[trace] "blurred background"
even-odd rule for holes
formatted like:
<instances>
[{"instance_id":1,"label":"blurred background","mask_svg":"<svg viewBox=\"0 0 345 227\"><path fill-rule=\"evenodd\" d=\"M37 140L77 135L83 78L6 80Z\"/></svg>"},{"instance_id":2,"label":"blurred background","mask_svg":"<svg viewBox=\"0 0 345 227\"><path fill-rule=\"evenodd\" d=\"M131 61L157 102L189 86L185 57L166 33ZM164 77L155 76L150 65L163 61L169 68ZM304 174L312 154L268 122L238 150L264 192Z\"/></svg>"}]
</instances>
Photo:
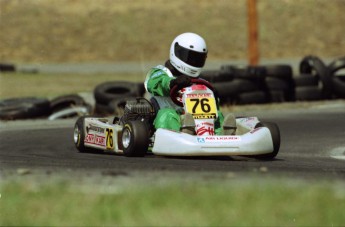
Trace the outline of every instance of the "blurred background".
<instances>
[{"instance_id":1,"label":"blurred background","mask_svg":"<svg viewBox=\"0 0 345 227\"><path fill-rule=\"evenodd\" d=\"M169 48L174 37L181 33L188 31L198 33L206 39L209 47L209 61L226 60L247 60L248 31L247 24L247 0L219 0L215 1L203 0L177 0L173 1L159 0L27 0L0 0L0 62L31 63L121 62L134 61L163 61L168 58ZM257 6L259 33L260 59L276 59L301 58L306 55L312 54L325 58L335 58L343 55L345 48L345 0L257 0Z\"/></svg>"},{"instance_id":2,"label":"blurred background","mask_svg":"<svg viewBox=\"0 0 345 227\"><path fill-rule=\"evenodd\" d=\"M188 0L166 1L162 0L0 0L0 99L34 96L48 98L54 103L51 99L63 95L73 94L82 95L97 113L114 113L114 106L109 107L110 100L105 101L99 98L99 94L117 99L120 92L122 99L128 97L129 90L136 89L135 95L144 95L143 83L147 70L158 64L163 64L168 59L171 42L178 35L185 32L199 33L207 42L209 50L208 58L202 78L212 82L224 104L256 104L291 101L312 101L339 98L345 98L345 70L340 73L341 69L345 69L345 13L345 0ZM249 60L254 51L250 51L249 20L249 2L256 2L257 25L258 63L257 67ZM31 99L25 99L21 101L1 102L4 107L0 112L6 111L6 119L15 119L11 111ZM57 106L62 106L76 105L81 102L75 100L76 95L58 98ZM124 80L132 84L117 83ZM49 113L56 109L51 107Z\"/></svg>"}]
</instances>

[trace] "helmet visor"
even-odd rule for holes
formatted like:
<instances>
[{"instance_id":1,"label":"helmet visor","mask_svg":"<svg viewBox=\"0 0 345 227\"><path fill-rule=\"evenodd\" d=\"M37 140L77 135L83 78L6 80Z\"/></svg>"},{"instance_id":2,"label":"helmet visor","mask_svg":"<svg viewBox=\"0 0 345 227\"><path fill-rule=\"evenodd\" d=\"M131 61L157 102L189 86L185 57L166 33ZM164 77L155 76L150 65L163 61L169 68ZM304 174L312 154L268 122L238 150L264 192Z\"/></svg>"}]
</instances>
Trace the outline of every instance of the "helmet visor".
<instances>
[{"instance_id":1,"label":"helmet visor","mask_svg":"<svg viewBox=\"0 0 345 227\"><path fill-rule=\"evenodd\" d=\"M194 51L181 46L176 42L174 48L176 57L178 58L189 65L193 66L194 67L199 67L199 68L204 66L207 56L207 51L206 53Z\"/></svg>"}]
</instances>

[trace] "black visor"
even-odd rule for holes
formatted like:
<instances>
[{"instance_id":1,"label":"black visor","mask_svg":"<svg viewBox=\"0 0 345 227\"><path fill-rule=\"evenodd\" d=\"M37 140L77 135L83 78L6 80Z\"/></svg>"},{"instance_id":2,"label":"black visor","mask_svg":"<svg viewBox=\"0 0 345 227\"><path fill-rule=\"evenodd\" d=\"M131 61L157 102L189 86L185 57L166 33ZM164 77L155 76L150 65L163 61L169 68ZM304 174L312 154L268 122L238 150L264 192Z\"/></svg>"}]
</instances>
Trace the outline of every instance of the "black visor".
<instances>
[{"instance_id":1,"label":"black visor","mask_svg":"<svg viewBox=\"0 0 345 227\"><path fill-rule=\"evenodd\" d=\"M203 53L204 52L199 52L191 50L181 46L176 42L174 48L176 57L178 58L189 65L196 67L203 67L205 64L206 58L207 56L207 52Z\"/></svg>"}]
</instances>

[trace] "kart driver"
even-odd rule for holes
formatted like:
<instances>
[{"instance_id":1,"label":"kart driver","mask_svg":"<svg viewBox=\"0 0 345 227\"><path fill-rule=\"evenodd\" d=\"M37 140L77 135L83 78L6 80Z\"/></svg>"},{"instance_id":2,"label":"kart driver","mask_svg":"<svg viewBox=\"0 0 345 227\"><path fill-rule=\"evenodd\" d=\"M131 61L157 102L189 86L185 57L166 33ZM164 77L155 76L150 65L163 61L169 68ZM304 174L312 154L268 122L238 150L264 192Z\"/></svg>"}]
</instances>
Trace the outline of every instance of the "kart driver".
<instances>
[{"instance_id":1,"label":"kart driver","mask_svg":"<svg viewBox=\"0 0 345 227\"><path fill-rule=\"evenodd\" d=\"M198 78L206 61L208 50L204 39L200 36L194 33L184 33L177 36L173 41L170 48L170 58L166 61L164 66L160 65L152 68L147 74L145 82L145 89L154 97L150 99L158 111L155 119L153 123L156 129L163 128L178 131L182 128L190 126L192 120L185 119L183 127L182 125L180 115L183 114L183 109L175 104L170 97L170 89L176 85L180 88L191 86L191 78ZM230 132L225 133L220 125L223 125L224 118L217 104L218 117L215 122L215 134L219 135L222 134L233 134L234 130L234 124L235 120L233 115L225 121L231 123Z\"/></svg>"}]
</instances>

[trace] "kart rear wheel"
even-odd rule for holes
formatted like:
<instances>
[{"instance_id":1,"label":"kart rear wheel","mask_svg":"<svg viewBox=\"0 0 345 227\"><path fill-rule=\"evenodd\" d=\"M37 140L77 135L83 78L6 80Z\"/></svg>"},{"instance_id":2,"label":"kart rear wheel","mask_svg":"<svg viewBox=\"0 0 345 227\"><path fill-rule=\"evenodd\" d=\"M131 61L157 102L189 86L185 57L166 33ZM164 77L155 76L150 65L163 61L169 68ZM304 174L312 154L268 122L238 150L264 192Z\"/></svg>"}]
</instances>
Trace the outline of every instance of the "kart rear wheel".
<instances>
[{"instance_id":1,"label":"kart rear wheel","mask_svg":"<svg viewBox=\"0 0 345 227\"><path fill-rule=\"evenodd\" d=\"M95 151L95 149L87 147L84 146L85 134L85 124L84 126L85 118L87 117L79 117L75 124L73 137L76 148L82 153Z\"/></svg>"},{"instance_id":2,"label":"kart rear wheel","mask_svg":"<svg viewBox=\"0 0 345 227\"><path fill-rule=\"evenodd\" d=\"M122 131L122 139L121 141L123 149L124 155L128 157L141 157L145 155L148 149L149 143L149 131L148 131L146 123L142 121L138 120L134 121L129 121L125 123L123 128Z\"/></svg>"},{"instance_id":3,"label":"kart rear wheel","mask_svg":"<svg viewBox=\"0 0 345 227\"><path fill-rule=\"evenodd\" d=\"M280 131L278 125L274 123L270 122L260 122L254 127L256 128L263 127L267 127L269 130L270 131L273 144L273 150L271 153L259 155L256 155L255 158L263 160L270 160L274 158L275 158L278 153L280 146Z\"/></svg>"}]
</instances>

